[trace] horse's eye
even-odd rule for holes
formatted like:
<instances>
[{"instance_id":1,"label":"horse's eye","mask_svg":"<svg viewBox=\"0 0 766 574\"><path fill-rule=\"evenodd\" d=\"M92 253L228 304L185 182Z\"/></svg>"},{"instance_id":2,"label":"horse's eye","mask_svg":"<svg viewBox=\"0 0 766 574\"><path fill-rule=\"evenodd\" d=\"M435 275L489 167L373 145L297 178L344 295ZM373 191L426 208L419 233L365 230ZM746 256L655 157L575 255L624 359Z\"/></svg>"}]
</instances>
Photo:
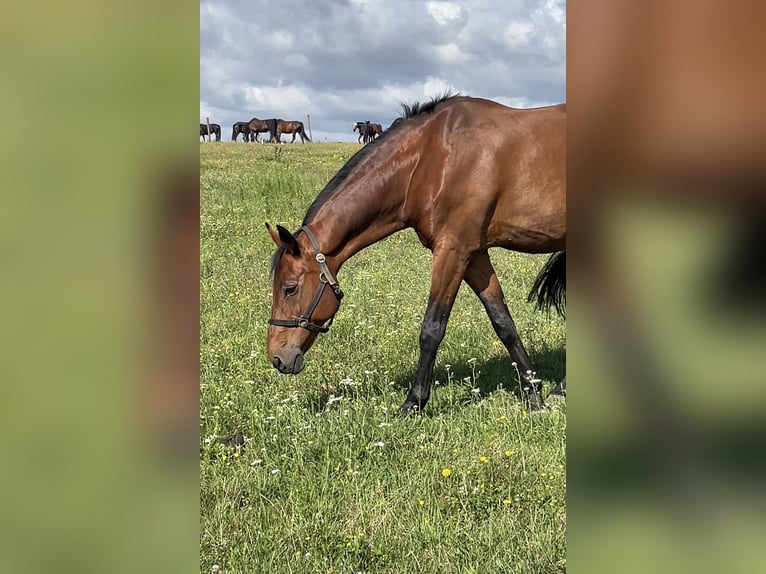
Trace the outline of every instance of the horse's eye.
<instances>
[{"instance_id":1,"label":"horse's eye","mask_svg":"<svg viewBox=\"0 0 766 574\"><path fill-rule=\"evenodd\" d=\"M292 284L285 286L284 290L285 296L289 297L297 293L298 288L298 284Z\"/></svg>"}]
</instances>

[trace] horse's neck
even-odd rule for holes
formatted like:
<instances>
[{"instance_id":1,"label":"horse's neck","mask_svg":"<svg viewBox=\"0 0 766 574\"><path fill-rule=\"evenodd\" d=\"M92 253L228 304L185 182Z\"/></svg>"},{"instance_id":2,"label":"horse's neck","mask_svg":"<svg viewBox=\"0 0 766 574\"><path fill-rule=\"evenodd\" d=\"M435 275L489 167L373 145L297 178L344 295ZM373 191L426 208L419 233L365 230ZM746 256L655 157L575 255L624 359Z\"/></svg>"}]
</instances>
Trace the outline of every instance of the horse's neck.
<instances>
[{"instance_id":1,"label":"horse's neck","mask_svg":"<svg viewBox=\"0 0 766 574\"><path fill-rule=\"evenodd\" d=\"M400 168L399 173L394 173L387 177L380 177L380 172L370 171L364 176L345 186L320 209L309 224L326 254L333 257L339 266L354 254L394 233L403 229L407 226L402 217L402 208L408 183ZM356 169L365 169L361 165Z\"/></svg>"}]
</instances>

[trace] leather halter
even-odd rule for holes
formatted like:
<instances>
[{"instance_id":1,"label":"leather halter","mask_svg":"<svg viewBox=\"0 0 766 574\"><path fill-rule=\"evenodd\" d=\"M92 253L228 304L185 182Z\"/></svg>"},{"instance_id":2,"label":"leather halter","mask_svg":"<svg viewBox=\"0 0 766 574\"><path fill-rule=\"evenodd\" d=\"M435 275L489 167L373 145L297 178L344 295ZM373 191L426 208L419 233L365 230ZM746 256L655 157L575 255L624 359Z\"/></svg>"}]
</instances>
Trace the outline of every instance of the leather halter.
<instances>
[{"instance_id":1,"label":"leather halter","mask_svg":"<svg viewBox=\"0 0 766 574\"><path fill-rule=\"evenodd\" d=\"M277 326L294 328L301 327L313 332L322 333L328 332L333 320L331 317L326 326L324 326L311 322L311 317L320 300L326 286L329 285L339 301L343 298L343 292L338 283L330 271L326 263L325 255L321 253L318 243L312 232L305 225L299 229L304 232L310 241L315 253L315 258L319 265L320 269L320 283L306 312L300 318L288 320L280 319L270 319L269 324Z\"/></svg>"}]
</instances>

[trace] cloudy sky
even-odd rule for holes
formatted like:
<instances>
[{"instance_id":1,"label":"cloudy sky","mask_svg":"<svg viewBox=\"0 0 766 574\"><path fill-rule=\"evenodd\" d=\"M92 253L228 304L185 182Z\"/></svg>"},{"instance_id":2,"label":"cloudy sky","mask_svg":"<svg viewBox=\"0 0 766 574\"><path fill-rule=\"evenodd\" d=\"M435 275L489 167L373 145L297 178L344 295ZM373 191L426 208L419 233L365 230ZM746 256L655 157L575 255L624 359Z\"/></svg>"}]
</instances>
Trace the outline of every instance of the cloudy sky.
<instances>
[{"instance_id":1,"label":"cloudy sky","mask_svg":"<svg viewBox=\"0 0 766 574\"><path fill-rule=\"evenodd\" d=\"M222 124L225 140L231 139L231 123L256 117L306 120L309 113L315 141L357 141L351 130L354 121L370 120L388 126L399 113L399 103L424 100L447 89L498 101L517 107L532 107L565 101L565 0L200 0L200 118Z\"/></svg>"}]
</instances>

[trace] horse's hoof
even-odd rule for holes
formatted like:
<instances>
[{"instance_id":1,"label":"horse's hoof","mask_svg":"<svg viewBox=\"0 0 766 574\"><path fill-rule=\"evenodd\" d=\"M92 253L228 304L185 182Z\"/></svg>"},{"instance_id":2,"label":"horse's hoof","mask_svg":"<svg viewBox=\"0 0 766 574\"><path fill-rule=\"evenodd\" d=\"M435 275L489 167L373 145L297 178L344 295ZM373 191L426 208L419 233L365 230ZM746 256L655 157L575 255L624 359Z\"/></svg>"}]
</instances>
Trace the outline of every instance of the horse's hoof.
<instances>
[{"instance_id":1,"label":"horse's hoof","mask_svg":"<svg viewBox=\"0 0 766 574\"><path fill-rule=\"evenodd\" d=\"M552 393L545 399L545 405L549 407L553 407L560 406L564 405L566 402L566 398L565 394L556 393Z\"/></svg>"},{"instance_id":2,"label":"horse's hoof","mask_svg":"<svg viewBox=\"0 0 766 574\"><path fill-rule=\"evenodd\" d=\"M420 414L421 410L418 404L413 402L407 401L400 407L399 414L402 416L414 416Z\"/></svg>"}]
</instances>

